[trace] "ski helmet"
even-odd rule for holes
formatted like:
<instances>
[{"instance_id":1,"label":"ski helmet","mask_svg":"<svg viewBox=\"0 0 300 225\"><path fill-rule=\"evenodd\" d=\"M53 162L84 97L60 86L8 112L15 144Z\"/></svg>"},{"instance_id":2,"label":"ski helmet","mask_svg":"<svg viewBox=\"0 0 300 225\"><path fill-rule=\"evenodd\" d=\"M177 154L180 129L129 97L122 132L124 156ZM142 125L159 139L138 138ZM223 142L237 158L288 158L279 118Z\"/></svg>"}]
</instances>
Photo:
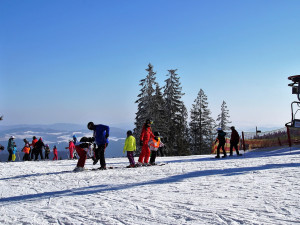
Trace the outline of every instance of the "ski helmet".
<instances>
[{"instance_id":1,"label":"ski helmet","mask_svg":"<svg viewBox=\"0 0 300 225\"><path fill-rule=\"evenodd\" d=\"M10 139L15 139L15 136L11 136Z\"/></svg>"}]
</instances>

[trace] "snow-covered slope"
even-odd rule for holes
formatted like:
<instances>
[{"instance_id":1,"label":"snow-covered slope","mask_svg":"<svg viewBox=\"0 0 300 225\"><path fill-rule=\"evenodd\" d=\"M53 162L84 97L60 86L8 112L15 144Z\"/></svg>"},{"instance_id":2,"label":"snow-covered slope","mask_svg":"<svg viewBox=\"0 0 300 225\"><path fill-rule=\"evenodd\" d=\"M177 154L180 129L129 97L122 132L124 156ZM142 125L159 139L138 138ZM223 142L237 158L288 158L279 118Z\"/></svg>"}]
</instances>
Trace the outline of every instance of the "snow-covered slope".
<instances>
[{"instance_id":1,"label":"snow-covered slope","mask_svg":"<svg viewBox=\"0 0 300 225\"><path fill-rule=\"evenodd\" d=\"M77 162L70 160L28 162L0 163L1 175L0 224L143 224L147 225L152 224L299 224L300 217L300 149L294 149L286 148L270 151L249 152L242 157L233 157L217 160L210 156L169 157L157 158L157 162L164 162L168 164L162 166L142 167L130 169L124 168L128 163L127 158L107 158L107 164L117 168L104 171L94 171L90 170L77 173L72 172ZM89 169L97 167L89 159L85 167Z\"/></svg>"}]
</instances>

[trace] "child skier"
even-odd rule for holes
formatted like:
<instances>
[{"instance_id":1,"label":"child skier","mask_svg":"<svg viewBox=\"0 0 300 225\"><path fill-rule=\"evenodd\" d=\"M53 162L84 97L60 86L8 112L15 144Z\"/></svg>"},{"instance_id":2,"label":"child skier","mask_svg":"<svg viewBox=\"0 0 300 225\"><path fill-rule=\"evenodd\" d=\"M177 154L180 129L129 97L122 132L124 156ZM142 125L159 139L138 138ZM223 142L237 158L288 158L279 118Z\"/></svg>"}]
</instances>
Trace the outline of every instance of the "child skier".
<instances>
[{"instance_id":1,"label":"child skier","mask_svg":"<svg viewBox=\"0 0 300 225\"><path fill-rule=\"evenodd\" d=\"M26 143L22 150L24 153L23 161L24 160L25 161L29 161L30 159L30 155L29 157L30 150L29 143Z\"/></svg>"},{"instance_id":2,"label":"child skier","mask_svg":"<svg viewBox=\"0 0 300 225\"><path fill-rule=\"evenodd\" d=\"M149 146L151 153L150 161L150 165L156 165L155 161L157 153L158 148L163 147L164 145L161 141L159 136L160 136L159 132L154 132L154 136L156 137L150 139L148 145L149 143Z\"/></svg>"},{"instance_id":3,"label":"child skier","mask_svg":"<svg viewBox=\"0 0 300 225\"><path fill-rule=\"evenodd\" d=\"M49 159L50 149L49 145L47 144L46 143L45 150L45 159Z\"/></svg>"},{"instance_id":4,"label":"child skier","mask_svg":"<svg viewBox=\"0 0 300 225\"><path fill-rule=\"evenodd\" d=\"M53 160L58 160L58 154L57 150L56 145L54 145L53 150L54 157Z\"/></svg>"},{"instance_id":5,"label":"child skier","mask_svg":"<svg viewBox=\"0 0 300 225\"><path fill-rule=\"evenodd\" d=\"M127 132L127 137L125 141L125 144L123 150L123 155L127 150L127 156L129 160L130 166L129 164L128 168L135 167L134 155L133 152L136 151L136 141L135 137L132 136L132 132L133 131L129 130Z\"/></svg>"}]
</instances>

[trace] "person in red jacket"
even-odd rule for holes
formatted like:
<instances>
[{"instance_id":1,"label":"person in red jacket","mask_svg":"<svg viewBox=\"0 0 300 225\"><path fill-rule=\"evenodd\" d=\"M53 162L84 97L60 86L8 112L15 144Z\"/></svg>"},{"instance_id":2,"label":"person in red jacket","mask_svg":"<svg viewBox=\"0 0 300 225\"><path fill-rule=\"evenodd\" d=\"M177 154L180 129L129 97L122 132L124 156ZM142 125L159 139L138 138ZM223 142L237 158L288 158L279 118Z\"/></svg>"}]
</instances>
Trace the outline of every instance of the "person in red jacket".
<instances>
[{"instance_id":1,"label":"person in red jacket","mask_svg":"<svg viewBox=\"0 0 300 225\"><path fill-rule=\"evenodd\" d=\"M58 160L58 154L56 146L54 144L53 151L54 156L53 160Z\"/></svg>"},{"instance_id":2,"label":"person in red jacket","mask_svg":"<svg viewBox=\"0 0 300 225\"><path fill-rule=\"evenodd\" d=\"M233 156L233 147L234 147L238 156L239 156L243 155L239 153L238 147L239 139L240 139L239 135L234 126L232 126L231 129L232 130L230 142L230 156Z\"/></svg>"},{"instance_id":3,"label":"person in red jacket","mask_svg":"<svg viewBox=\"0 0 300 225\"><path fill-rule=\"evenodd\" d=\"M145 124L143 126L142 131L140 137L140 144L142 147L141 153L139 157L138 161L140 165L148 165L148 163L150 155L150 149L148 143L150 139L155 137L153 133L152 132L151 126L152 122L150 119L147 119Z\"/></svg>"},{"instance_id":4,"label":"person in red jacket","mask_svg":"<svg viewBox=\"0 0 300 225\"><path fill-rule=\"evenodd\" d=\"M66 147L66 149L69 149L70 155L70 159L73 159L73 154L75 147L75 145L72 139L71 141L70 139L69 143L69 147Z\"/></svg>"}]
</instances>

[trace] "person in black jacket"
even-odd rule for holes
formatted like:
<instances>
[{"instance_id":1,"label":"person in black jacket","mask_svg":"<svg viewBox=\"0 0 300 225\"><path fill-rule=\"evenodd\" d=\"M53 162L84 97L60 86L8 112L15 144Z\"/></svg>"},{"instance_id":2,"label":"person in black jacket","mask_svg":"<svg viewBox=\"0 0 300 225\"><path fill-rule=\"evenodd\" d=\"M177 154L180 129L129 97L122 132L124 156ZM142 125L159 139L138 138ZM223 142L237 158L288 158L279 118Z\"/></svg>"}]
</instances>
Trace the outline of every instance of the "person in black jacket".
<instances>
[{"instance_id":1,"label":"person in black jacket","mask_svg":"<svg viewBox=\"0 0 300 225\"><path fill-rule=\"evenodd\" d=\"M217 156L214 158L220 158L220 148L222 148L224 156L223 154L222 158L223 158L227 157L225 149L226 138L225 140L226 133L220 128L217 129L218 134L217 138L215 142L215 144L218 140L219 142L217 149Z\"/></svg>"},{"instance_id":2,"label":"person in black jacket","mask_svg":"<svg viewBox=\"0 0 300 225\"><path fill-rule=\"evenodd\" d=\"M41 136L40 139L36 142L35 147L35 160L38 160L38 155L40 155L42 161L44 158L42 152L42 150L45 146L43 142Z\"/></svg>"}]
</instances>

